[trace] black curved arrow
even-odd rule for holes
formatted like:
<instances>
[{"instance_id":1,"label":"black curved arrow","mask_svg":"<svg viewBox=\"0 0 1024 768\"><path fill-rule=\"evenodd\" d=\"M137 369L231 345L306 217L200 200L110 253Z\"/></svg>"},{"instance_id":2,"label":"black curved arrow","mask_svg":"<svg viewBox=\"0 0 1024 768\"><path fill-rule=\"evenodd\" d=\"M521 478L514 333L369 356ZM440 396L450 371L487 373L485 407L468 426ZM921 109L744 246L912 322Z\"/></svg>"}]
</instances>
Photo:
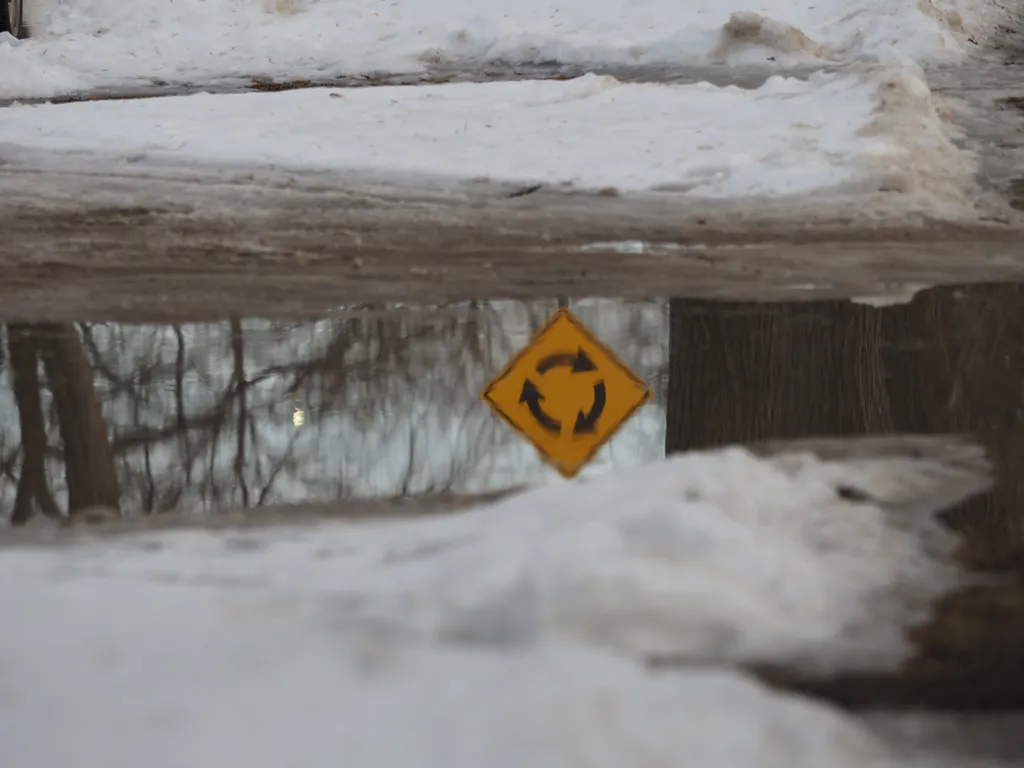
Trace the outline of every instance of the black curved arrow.
<instances>
[{"instance_id":1,"label":"black curved arrow","mask_svg":"<svg viewBox=\"0 0 1024 768\"><path fill-rule=\"evenodd\" d=\"M606 391L604 381L599 381L594 384L594 402L589 412L585 414L582 410L578 413L574 426L573 435L594 433L595 431L597 422L602 414L606 404Z\"/></svg>"},{"instance_id":2,"label":"black curved arrow","mask_svg":"<svg viewBox=\"0 0 1024 768\"><path fill-rule=\"evenodd\" d=\"M561 423L544 412L540 404L544 397L533 383L527 378L524 383L519 402L526 403L531 414L541 427L551 432L557 433L561 432Z\"/></svg>"},{"instance_id":3,"label":"black curved arrow","mask_svg":"<svg viewBox=\"0 0 1024 768\"><path fill-rule=\"evenodd\" d=\"M539 361L536 367L537 373L543 374L555 367L570 367L572 373L578 373L597 370L596 366L580 347L576 354L570 353L561 353L548 356Z\"/></svg>"}]
</instances>

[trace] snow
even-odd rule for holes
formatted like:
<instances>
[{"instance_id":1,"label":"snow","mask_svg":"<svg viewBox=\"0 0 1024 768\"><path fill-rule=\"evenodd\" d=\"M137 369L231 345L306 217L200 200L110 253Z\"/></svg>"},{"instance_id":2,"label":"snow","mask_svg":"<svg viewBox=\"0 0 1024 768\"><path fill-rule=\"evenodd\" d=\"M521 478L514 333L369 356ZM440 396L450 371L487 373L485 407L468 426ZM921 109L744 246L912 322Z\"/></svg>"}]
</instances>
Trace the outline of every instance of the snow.
<instances>
[{"instance_id":1,"label":"snow","mask_svg":"<svg viewBox=\"0 0 1024 768\"><path fill-rule=\"evenodd\" d=\"M471 69L489 61L508 64L559 62L593 67L654 64L701 65L720 62L778 66L804 61L894 60L955 61L964 57L970 36L983 41L1002 11L995 4L971 0L820 0L812 4L778 0L760 0L755 6L719 0L408 0L175 0L62 0L49 15L49 23L24 45L0 44L0 97L48 96L71 91L155 82L204 83L240 78L322 78L382 71L412 73L438 66ZM33 17L54 6L54 0L25 0L39 6Z\"/></svg>"},{"instance_id":2,"label":"snow","mask_svg":"<svg viewBox=\"0 0 1024 768\"><path fill-rule=\"evenodd\" d=\"M27 609L15 643L4 643L20 660L17 677L37 684L18 690L22 703L0 721L7 759L17 766L73 765L77 768L281 768L327 768L341 764L355 768L523 768L658 768L669 765L697 768L800 768L881 766L885 751L863 728L820 706L773 694L734 673L707 671L657 679L628 661L584 649L546 649L524 654L498 654L468 650L358 648L309 618L281 606L250 604L208 591L197 599L188 593L129 587L112 595L70 588L55 603L31 588L25 597L44 600L40 610ZM51 622L57 609L81 632L64 640ZM119 635L111 636L88 611L119 617ZM46 731L59 725L60 738ZM28 633L41 632L35 644Z\"/></svg>"},{"instance_id":3,"label":"snow","mask_svg":"<svg viewBox=\"0 0 1024 768\"><path fill-rule=\"evenodd\" d=\"M856 724L826 707L768 691L734 671L706 666L728 662L818 660L832 666L900 659L905 650L898 630L959 579L947 556L950 543L925 511L907 504L908 489L926 499L938 475L927 459L825 461L799 451L764 459L732 448L676 457L588 482L564 482L452 517L228 532L182 531L87 539L71 547L0 549L0 613L18 617L0 633L0 738L11 765L267 768L345 764L358 768L519 766L611 768L657 766L805 768L885 765L887 751ZM670 654L691 663L673 672L648 671L642 661L652 654ZM878 504L849 502L835 492L839 483L866 491ZM980 490L978 482L951 475L945 484L959 496Z\"/></svg>"},{"instance_id":4,"label":"snow","mask_svg":"<svg viewBox=\"0 0 1024 768\"><path fill-rule=\"evenodd\" d=\"M857 192L884 189L956 196L969 181L971 167L947 137L927 87L913 68L893 72L871 68L852 76L816 74L805 80L774 77L755 90L709 85L624 84L609 76L588 75L565 82L539 81L341 89L311 89L281 93L185 96L172 98L15 107L0 110L0 143L65 152L97 152L137 165L147 160L284 166L290 169L416 174L595 189L668 191L706 198L801 195L820 190Z\"/></svg>"},{"instance_id":5,"label":"snow","mask_svg":"<svg viewBox=\"0 0 1024 768\"><path fill-rule=\"evenodd\" d=\"M947 106L931 93L920 66L961 61L1006 12L981 0L821 0L811 5L762 0L755 7L720 4L719 0L558 0L361 0L136 0L65 0L48 12L46 28L30 40L0 39L0 98L45 97L79 91L160 85L249 85L254 77L289 81L390 74L444 76L445 72L477 73L484 64L501 73L535 65L552 74L568 64L593 70L571 81L529 81L179 97L165 101L28 107L0 110L0 144L114 157L133 162L213 163L481 180L619 192L669 192L710 199L894 192L913 209L950 217L974 213L974 160L955 146ZM704 79L729 80L730 72L784 73L802 65L833 68L802 79L774 76L757 88L717 87ZM607 73L630 68L651 79L667 67L676 84L625 83Z\"/></svg>"},{"instance_id":6,"label":"snow","mask_svg":"<svg viewBox=\"0 0 1024 768\"><path fill-rule=\"evenodd\" d=\"M184 586L221 584L330 599L338 625L354 629L371 627L382 637L410 637L503 647L525 647L550 638L569 638L632 655L668 654L699 660L776 660L813 653L824 663L849 662L853 640L861 660L897 659L904 647L897 628L877 620L894 599L910 615L956 581L955 572L935 558L950 544L928 515L893 522L882 509L837 499L838 482L893 498L891 458L849 466L800 454L767 461L737 449L676 457L580 483L554 483L463 516L370 526L338 526L282 539L272 532L242 543L244 549L262 551L260 558L242 558L216 534L190 533L162 540L156 552L132 540L45 557L5 554L13 584L54 573L65 579L177 582ZM913 466L899 483L914 489ZM968 482L957 493L977 490Z\"/></svg>"}]
</instances>

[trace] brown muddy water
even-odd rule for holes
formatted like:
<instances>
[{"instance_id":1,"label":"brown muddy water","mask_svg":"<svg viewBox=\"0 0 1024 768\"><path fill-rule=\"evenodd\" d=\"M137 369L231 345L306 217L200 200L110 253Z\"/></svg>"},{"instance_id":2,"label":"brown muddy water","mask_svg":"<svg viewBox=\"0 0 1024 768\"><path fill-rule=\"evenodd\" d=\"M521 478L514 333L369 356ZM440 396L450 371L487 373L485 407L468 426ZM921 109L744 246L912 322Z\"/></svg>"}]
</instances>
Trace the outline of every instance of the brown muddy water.
<instances>
[{"instance_id":1,"label":"brown muddy water","mask_svg":"<svg viewBox=\"0 0 1024 768\"><path fill-rule=\"evenodd\" d=\"M229 524L255 519L259 509L278 522L301 512L365 516L447 511L552 477L550 468L479 400L482 387L558 306L551 300L467 302L428 307L384 304L339 307L326 318L299 322L242 318L220 322L137 325L106 323L9 323L3 327L0 370L0 514L15 526L2 535L11 544L26 540L39 519L111 507L143 523L192 515L207 519L226 512ZM910 633L917 654L901 669L823 679L788 669L758 669L765 679L858 709L1024 710L1024 519L1021 512L1024 441L1024 284L946 286L923 291L909 304L878 308L839 301L744 303L695 300L573 300L570 308L656 392L654 398L598 455L589 472L636 465L675 451L807 436L913 433L972 433L985 443L999 474L994 490L944 514L944 522L961 535L960 559L970 569L999 574L1000 582L952 593L937 605L932 619Z\"/></svg>"}]
</instances>

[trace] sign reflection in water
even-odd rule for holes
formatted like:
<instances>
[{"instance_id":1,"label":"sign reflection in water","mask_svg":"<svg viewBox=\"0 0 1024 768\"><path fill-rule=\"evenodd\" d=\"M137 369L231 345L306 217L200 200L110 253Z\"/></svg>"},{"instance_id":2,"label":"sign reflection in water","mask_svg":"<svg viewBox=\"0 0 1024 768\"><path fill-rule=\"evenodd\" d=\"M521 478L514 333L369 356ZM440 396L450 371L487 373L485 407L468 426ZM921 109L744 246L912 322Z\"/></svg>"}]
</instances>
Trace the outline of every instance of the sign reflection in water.
<instances>
[{"instance_id":1,"label":"sign reflection in water","mask_svg":"<svg viewBox=\"0 0 1024 768\"><path fill-rule=\"evenodd\" d=\"M93 504L118 505L126 514L446 492L475 494L555 477L531 449L494 418L478 395L490 375L535 333L557 305L551 302L494 302L418 308L387 306L347 308L328 320L283 323L255 319L167 326L98 324L6 326L2 341L0 405L9 414L0 426L0 516L11 516L24 466L37 493L25 513L66 513L72 484ZM601 301L580 301L577 312L648 381L664 381L667 314L665 302ZM663 409L646 408L596 458L595 466L628 466L663 455ZM94 479L106 476L114 482L95 488Z\"/></svg>"}]
</instances>

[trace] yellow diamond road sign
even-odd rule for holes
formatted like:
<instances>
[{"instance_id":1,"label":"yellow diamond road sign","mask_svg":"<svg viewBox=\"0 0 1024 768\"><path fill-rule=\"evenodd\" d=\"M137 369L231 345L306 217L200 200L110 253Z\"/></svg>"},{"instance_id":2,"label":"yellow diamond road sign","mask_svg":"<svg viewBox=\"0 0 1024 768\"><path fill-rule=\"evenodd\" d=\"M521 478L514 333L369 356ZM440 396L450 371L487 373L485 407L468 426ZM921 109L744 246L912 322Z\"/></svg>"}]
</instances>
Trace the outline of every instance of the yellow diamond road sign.
<instances>
[{"instance_id":1,"label":"yellow diamond road sign","mask_svg":"<svg viewBox=\"0 0 1024 768\"><path fill-rule=\"evenodd\" d=\"M509 425L532 443L546 459L566 477L574 476L616 431L653 394L646 385L565 308L560 308L525 348L516 355L482 393L482 397Z\"/></svg>"}]
</instances>

